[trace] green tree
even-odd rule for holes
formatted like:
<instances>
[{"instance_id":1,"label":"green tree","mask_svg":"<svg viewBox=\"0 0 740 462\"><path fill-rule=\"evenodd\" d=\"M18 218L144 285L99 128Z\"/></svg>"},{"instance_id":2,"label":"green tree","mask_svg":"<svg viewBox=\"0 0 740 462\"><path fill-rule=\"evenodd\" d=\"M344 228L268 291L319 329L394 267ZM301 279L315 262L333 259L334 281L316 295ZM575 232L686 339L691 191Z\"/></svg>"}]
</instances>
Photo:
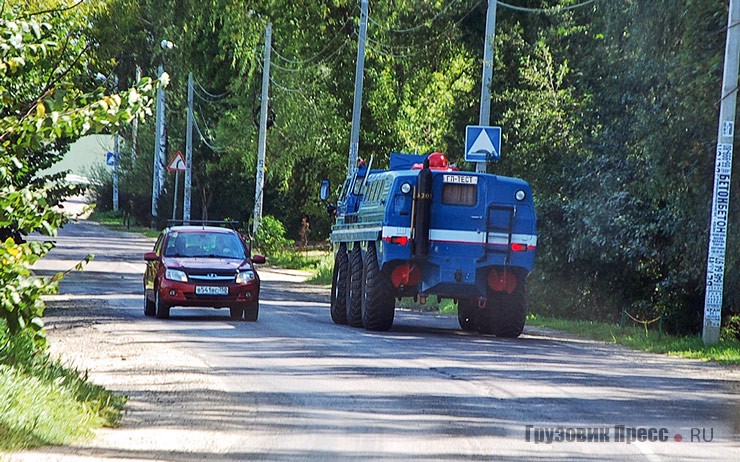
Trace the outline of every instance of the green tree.
<instances>
[{"instance_id":1,"label":"green tree","mask_svg":"<svg viewBox=\"0 0 740 462\"><path fill-rule=\"evenodd\" d=\"M106 95L86 68L92 43L85 40L86 21L94 9L103 6L96 2L86 5L49 1L5 2L0 13L0 102L0 259L3 265L0 274L0 315L12 335L29 328L38 334L39 342L43 343L41 295L53 290L60 276L42 280L32 276L28 268L46 253L52 245L24 241L23 236L36 231L51 236L68 220L55 206L63 199L79 191L65 182L64 175L44 175L43 170L59 160L70 143L84 134L109 132L130 121L139 113L147 112L152 85L148 78L125 93Z\"/></svg>"}]
</instances>

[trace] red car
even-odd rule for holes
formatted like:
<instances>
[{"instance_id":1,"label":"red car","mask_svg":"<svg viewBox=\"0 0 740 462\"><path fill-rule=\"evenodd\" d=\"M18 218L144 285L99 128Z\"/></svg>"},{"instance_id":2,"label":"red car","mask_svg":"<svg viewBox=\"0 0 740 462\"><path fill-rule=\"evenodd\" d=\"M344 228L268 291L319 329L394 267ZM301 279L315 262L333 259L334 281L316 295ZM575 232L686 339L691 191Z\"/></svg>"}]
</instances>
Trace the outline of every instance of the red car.
<instances>
[{"instance_id":1,"label":"red car","mask_svg":"<svg viewBox=\"0 0 740 462\"><path fill-rule=\"evenodd\" d=\"M257 321L259 310L260 279L253 264L266 262L263 255L250 256L250 249L240 234L232 229L213 226L175 226L165 229L159 237L152 251L145 254L144 258L147 263L143 280L145 292L145 315L163 319L168 318L171 306L229 308L231 319L238 320Z\"/></svg>"}]
</instances>

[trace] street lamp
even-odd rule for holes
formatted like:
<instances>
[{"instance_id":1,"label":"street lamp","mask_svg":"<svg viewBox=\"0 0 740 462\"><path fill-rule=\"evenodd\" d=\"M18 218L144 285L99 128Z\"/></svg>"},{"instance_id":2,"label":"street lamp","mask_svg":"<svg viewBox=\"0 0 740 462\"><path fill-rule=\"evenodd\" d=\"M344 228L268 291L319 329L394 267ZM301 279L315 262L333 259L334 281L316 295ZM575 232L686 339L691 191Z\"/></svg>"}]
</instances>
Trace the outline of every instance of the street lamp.
<instances>
[{"instance_id":1,"label":"street lamp","mask_svg":"<svg viewBox=\"0 0 740 462\"><path fill-rule=\"evenodd\" d=\"M156 228L156 219L158 215L158 209L159 197L164 187L166 158L165 148L166 144L165 125L165 93L162 85L160 84L157 91L155 140L153 166L152 206L151 210L152 218L151 228ZM174 48L173 42L166 40L161 40L160 45L163 50L170 50ZM157 70L158 78L161 78L164 73L163 64L159 64Z\"/></svg>"}]
</instances>

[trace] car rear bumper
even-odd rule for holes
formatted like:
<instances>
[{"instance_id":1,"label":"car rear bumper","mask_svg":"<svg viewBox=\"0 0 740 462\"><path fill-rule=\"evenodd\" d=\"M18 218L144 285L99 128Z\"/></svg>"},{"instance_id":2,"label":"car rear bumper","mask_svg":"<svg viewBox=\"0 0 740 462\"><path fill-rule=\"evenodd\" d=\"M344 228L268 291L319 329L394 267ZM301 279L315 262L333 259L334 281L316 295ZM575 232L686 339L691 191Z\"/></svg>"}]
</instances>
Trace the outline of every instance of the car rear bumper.
<instances>
[{"instance_id":1,"label":"car rear bumper","mask_svg":"<svg viewBox=\"0 0 740 462\"><path fill-rule=\"evenodd\" d=\"M259 297L259 282L254 282L247 284L231 284L227 286L229 290L228 295L196 295L195 290L197 285L208 285L206 284L196 284L179 282L162 279L159 289L160 301L169 306L194 307L235 307L244 306L245 304L258 301Z\"/></svg>"}]
</instances>

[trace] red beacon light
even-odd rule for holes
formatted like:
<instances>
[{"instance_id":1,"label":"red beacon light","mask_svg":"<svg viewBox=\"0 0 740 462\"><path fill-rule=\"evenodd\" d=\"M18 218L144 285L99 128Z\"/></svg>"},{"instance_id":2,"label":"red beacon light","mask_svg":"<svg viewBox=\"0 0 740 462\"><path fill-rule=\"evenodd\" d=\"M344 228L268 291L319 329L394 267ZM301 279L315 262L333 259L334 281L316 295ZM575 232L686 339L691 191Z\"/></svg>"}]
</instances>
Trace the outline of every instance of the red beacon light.
<instances>
[{"instance_id":1,"label":"red beacon light","mask_svg":"<svg viewBox=\"0 0 740 462\"><path fill-rule=\"evenodd\" d=\"M434 152L428 156L429 164L429 168L432 170L455 171L459 171L459 168L455 166L450 166L446 157L443 153L439 152ZM419 170L423 168L423 164L419 163L415 163L411 168L415 170Z\"/></svg>"},{"instance_id":2,"label":"red beacon light","mask_svg":"<svg viewBox=\"0 0 740 462\"><path fill-rule=\"evenodd\" d=\"M434 152L428 156L430 168L447 168L448 164L447 160L444 154L439 152Z\"/></svg>"}]
</instances>

